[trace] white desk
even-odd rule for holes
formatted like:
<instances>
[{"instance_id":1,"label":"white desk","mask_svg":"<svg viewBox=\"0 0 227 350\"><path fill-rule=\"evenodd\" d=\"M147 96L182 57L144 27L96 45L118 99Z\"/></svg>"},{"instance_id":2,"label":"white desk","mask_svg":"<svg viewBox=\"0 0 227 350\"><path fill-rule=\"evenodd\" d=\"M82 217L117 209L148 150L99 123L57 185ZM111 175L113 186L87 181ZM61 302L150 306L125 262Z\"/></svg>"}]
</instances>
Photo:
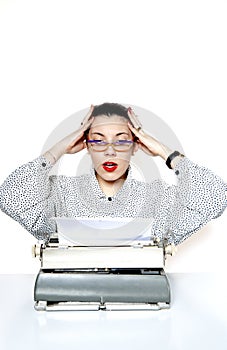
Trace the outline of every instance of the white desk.
<instances>
[{"instance_id":1,"label":"white desk","mask_svg":"<svg viewBox=\"0 0 227 350\"><path fill-rule=\"evenodd\" d=\"M25 349L39 350L98 349L112 350L141 349L149 348L157 350L162 349L185 350L206 349L227 350L227 277L222 274L200 274L174 274L168 275L172 291L172 306L170 310L152 311L102 311L36 312L33 307L33 287L36 275L0 275L0 349L5 350Z\"/></svg>"}]
</instances>

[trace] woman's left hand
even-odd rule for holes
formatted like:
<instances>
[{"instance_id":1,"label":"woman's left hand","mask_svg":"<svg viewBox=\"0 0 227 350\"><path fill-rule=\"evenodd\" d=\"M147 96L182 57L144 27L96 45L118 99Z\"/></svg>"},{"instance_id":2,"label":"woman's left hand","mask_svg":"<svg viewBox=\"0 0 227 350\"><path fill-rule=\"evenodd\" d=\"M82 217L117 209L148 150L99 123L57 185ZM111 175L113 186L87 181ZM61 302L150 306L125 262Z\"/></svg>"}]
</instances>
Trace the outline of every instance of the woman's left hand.
<instances>
[{"instance_id":1,"label":"woman's left hand","mask_svg":"<svg viewBox=\"0 0 227 350\"><path fill-rule=\"evenodd\" d=\"M137 117L131 108L129 108L128 111L128 115L130 119L131 123L128 123L128 126L132 133L138 138L137 142L141 150L142 150L147 154L153 156L161 156L165 161L172 152L169 148L150 135L144 132L142 128L142 125Z\"/></svg>"}]
</instances>

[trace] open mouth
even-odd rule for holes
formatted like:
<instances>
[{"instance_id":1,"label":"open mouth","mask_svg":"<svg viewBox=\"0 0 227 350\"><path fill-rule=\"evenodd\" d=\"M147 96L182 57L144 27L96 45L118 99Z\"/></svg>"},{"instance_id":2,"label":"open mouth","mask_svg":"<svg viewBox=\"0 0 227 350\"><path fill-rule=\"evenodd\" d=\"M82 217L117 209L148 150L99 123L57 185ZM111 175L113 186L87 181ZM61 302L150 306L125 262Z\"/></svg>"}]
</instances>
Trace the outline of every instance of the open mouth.
<instances>
[{"instance_id":1,"label":"open mouth","mask_svg":"<svg viewBox=\"0 0 227 350\"><path fill-rule=\"evenodd\" d=\"M118 164L113 162L106 162L102 164L102 166L105 171L112 172L116 170L118 166Z\"/></svg>"}]
</instances>

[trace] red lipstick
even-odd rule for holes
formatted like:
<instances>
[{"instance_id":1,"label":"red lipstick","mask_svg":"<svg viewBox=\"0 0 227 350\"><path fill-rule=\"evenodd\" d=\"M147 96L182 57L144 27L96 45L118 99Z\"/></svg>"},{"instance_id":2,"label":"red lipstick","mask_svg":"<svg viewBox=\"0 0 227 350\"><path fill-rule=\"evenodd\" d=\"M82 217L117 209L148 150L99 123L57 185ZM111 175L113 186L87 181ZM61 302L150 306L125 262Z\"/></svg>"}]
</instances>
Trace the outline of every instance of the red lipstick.
<instances>
[{"instance_id":1,"label":"red lipstick","mask_svg":"<svg viewBox=\"0 0 227 350\"><path fill-rule=\"evenodd\" d=\"M116 170L118 166L119 165L113 162L106 162L102 164L103 169L108 172L112 172Z\"/></svg>"}]
</instances>

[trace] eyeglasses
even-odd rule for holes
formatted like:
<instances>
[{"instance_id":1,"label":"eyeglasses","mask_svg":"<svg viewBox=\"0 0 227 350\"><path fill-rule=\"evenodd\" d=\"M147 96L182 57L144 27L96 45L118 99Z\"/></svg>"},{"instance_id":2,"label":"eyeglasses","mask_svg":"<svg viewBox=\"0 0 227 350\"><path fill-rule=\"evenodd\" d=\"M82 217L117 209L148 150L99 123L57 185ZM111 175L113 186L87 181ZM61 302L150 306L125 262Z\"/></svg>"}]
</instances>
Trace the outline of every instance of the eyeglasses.
<instances>
[{"instance_id":1,"label":"eyeglasses","mask_svg":"<svg viewBox=\"0 0 227 350\"><path fill-rule=\"evenodd\" d=\"M107 150L110 145L112 146L115 151L117 151L121 152L129 150L134 142L131 140L119 140L111 143L100 140L87 140L87 143L91 145L92 149L95 151L103 151Z\"/></svg>"}]
</instances>

